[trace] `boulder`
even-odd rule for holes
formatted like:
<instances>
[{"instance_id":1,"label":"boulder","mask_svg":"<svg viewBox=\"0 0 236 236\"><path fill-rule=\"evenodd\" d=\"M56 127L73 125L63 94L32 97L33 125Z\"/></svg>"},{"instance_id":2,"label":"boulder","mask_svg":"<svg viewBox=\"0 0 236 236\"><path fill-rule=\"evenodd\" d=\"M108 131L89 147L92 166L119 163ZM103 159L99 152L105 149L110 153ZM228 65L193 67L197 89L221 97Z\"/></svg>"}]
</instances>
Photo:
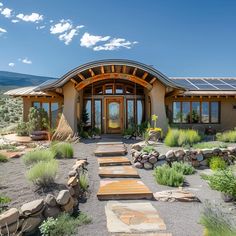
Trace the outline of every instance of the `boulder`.
<instances>
[{"instance_id":1,"label":"boulder","mask_svg":"<svg viewBox=\"0 0 236 236\"><path fill-rule=\"evenodd\" d=\"M30 232L36 229L41 223L44 219L43 217L39 215L40 216L29 217L24 220L22 226L22 232L27 233L25 232Z\"/></svg>"},{"instance_id":2,"label":"boulder","mask_svg":"<svg viewBox=\"0 0 236 236\"><path fill-rule=\"evenodd\" d=\"M135 143L137 144L133 144L131 147L131 149L133 149L137 151L141 151L143 147L144 146L140 143Z\"/></svg>"},{"instance_id":3,"label":"boulder","mask_svg":"<svg viewBox=\"0 0 236 236\"><path fill-rule=\"evenodd\" d=\"M158 151L155 150L151 152L151 155L157 157L160 155Z\"/></svg>"},{"instance_id":4,"label":"boulder","mask_svg":"<svg viewBox=\"0 0 236 236\"><path fill-rule=\"evenodd\" d=\"M148 160L149 159L149 155L147 154L143 154L141 158L145 160Z\"/></svg>"},{"instance_id":5,"label":"boulder","mask_svg":"<svg viewBox=\"0 0 236 236\"><path fill-rule=\"evenodd\" d=\"M73 213L70 211L73 211L74 205L74 201L72 197L70 197L68 203L62 206L62 211L66 212L67 213Z\"/></svg>"},{"instance_id":6,"label":"boulder","mask_svg":"<svg viewBox=\"0 0 236 236\"><path fill-rule=\"evenodd\" d=\"M69 177L73 177L77 175L77 172L74 170L70 170L72 171L69 171L68 175Z\"/></svg>"},{"instance_id":7,"label":"boulder","mask_svg":"<svg viewBox=\"0 0 236 236\"><path fill-rule=\"evenodd\" d=\"M197 161L201 162L202 160L203 162L204 158L202 154L203 153L197 153L199 154L195 154L197 155L195 156Z\"/></svg>"},{"instance_id":8,"label":"boulder","mask_svg":"<svg viewBox=\"0 0 236 236\"><path fill-rule=\"evenodd\" d=\"M68 203L71 196L69 190L61 190L58 195L56 199L57 203L60 205L66 205Z\"/></svg>"},{"instance_id":9,"label":"boulder","mask_svg":"<svg viewBox=\"0 0 236 236\"><path fill-rule=\"evenodd\" d=\"M73 187L74 193L73 197L78 198L79 198L81 194L81 190L79 185L77 185Z\"/></svg>"},{"instance_id":10,"label":"boulder","mask_svg":"<svg viewBox=\"0 0 236 236\"><path fill-rule=\"evenodd\" d=\"M196 160L193 160L191 164L192 164L193 167L199 167L200 166L200 162Z\"/></svg>"},{"instance_id":11,"label":"boulder","mask_svg":"<svg viewBox=\"0 0 236 236\"><path fill-rule=\"evenodd\" d=\"M68 189L70 193L71 196L74 196L75 195L75 191L73 187L71 185Z\"/></svg>"},{"instance_id":12,"label":"boulder","mask_svg":"<svg viewBox=\"0 0 236 236\"><path fill-rule=\"evenodd\" d=\"M153 167L153 165L151 163L147 162L145 163L144 164L144 168L147 169L152 169Z\"/></svg>"},{"instance_id":13,"label":"boulder","mask_svg":"<svg viewBox=\"0 0 236 236\"><path fill-rule=\"evenodd\" d=\"M70 177L67 183L68 186L74 186L78 184L78 180L76 176L72 176L74 177Z\"/></svg>"},{"instance_id":14,"label":"boulder","mask_svg":"<svg viewBox=\"0 0 236 236\"><path fill-rule=\"evenodd\" d=\"M18 221L19 219L20 214L18 210L19 209L13 208L10 209L4 212L0 215L0 227L4 227L5 225L9 225Z\"/></svg>"},{"instance_id":15,"label":"boulder","mask_svg":"<svg viewBox=\"0 0 236 236\"><path fill-rule=\"evenodd\" d=\"M155 156L151 156L149 159L149 161L151 164L155 164L157 162L157 158Z\"/></svg>"},{"instance_id":16,"label":"boulder","mask_svg":"<svg viewBox=\"0 0 236 236\"><path fill-rule=\"evenodd\" d=\"M149 161L146 159L142 159L141 158L140 163L144 163L143 164Z\"/></svg>"},{"instance_id":17,"label":"boulder","mask_svg":"<svg viewBox=\"0 0 236 236\"><path fill-rule=\"evenodd\" d=\"M167 162L166 160L159 160L154 164L154 168L158 166L160 166L168 163Z\"/></svg>"},{"instance_id":18,"label":"boulder","mask_svg":"<svg viewBox=\"0 0 236 236\"><path fill-rule=\"evenodd\" d=\"M183 149L179 149L179 150L174 151L174 153L176 157L176 158L181 159L184 157L185 153Z\"/></svg>"},{"instance_id":19,"label":"boulder","mask_svg":"<svg viewBox=\"0 0 236 236\"><path fill-rule=\"evenodd\" d=\"M51 217L56 218L61 212L60 208L58 207L54 207L46 206L44 210L43 214L45 217L46 218Z\"/></svg>"},{"instance_id":20,"label":"boulder","mask_svg":"<svg viewBox=\"0 0 236 236\"><path fill-rule=\"evenodd\" d=\"M46 199L45 197L45 202L48 206L53 207L55 207L57 205L56 198L51 194L47 194Z\"/></svg>"},{"instance_id":21,"label":"boulder","mask_svg":"<svg viewBox=\"0 0 236 236\"><path fill-rule=\"evenodd\" d=\"M164 154L162 154L158 156L158 160L165 160L166 159L166 155Z\"/></svg>"},{"instance_id":22,"label":"boulder","mask_svg":"<svg viewBox=\"0 0 236 236\"><path fill-rule=\"evenodd\" d=\"M213 149L202 149L201 152L204 156L207 155L212 155L213 153Z\"/></svg>"},{"instance_id":23,"label":"boulder","mask_svg":"<svg viewBox=\"0 0 236 236\"><path fill-rule=\"evenodd\" d=\"M43 199L40 199L36 200L26 203L22 205L20 211L24 216L35 215L39 214L43 211L44 207L44 203Z\"/></svg>"},{"instance_id":24,"label":"boulder","mask_svg":"<svg viewBox=\"0 0 236 236\"><path fill-rule=\"evenodd\" d=\"M236 147L228 147L228 152L229 150L230 154L236 154Z\"/></svg>"},{"instance_id":25,"label":"boulder","mask_svg":"<svg viewBox=\"0 0 236 236\"><path fill-rule=\"evenodd\" d=\"M19 220L16 222L11 224L4 227L0 227L0 235L8 235L10 234L12 236L19 236L18 232L16 231L22 226L23 220L21 220L23 219Z\"/></svg>"},{"instance_id":26,"label":"boulder","mask_svg":"<svg viewBox=\"0 0 236 236\"><path fill-rule=\"evenodd\" d=\"M222 151L221 152L220 148L213 148L212 150L212 154L215 155L219 155Z\"/></svg>"},{"instance_id":27,"label":"boulder","mask_svg":"<svg viewBox=\"0 0 236 236\"><path fill-rule=\"evenodd\" d=\"M167 151L166 155L166 159L169 159L167 160L174 158L175 156L174 151L172 150L168 150L170 151Z\"/></svg>"},{"instance_id":28,"label":"boulder","mask_svg":"<svg viewBox=\"0 0 236 236\"><path fill-rule=\"evenodd\" d=\"M134 164L134 168L135 167L139 169L142 169L143 168L143 164L139 162L137 162Z\"/></svg>"},{"instance_id":29,"label":"boulder","mask_svg":"<svg viewBox=\"0 0 236 236\"><path fill-rule=\"evenodd\" d=\"M136 150L133 154L133 156L134 158L138 158L141 154L141 152L137 151Z\"/></svg>"}]
</instances>

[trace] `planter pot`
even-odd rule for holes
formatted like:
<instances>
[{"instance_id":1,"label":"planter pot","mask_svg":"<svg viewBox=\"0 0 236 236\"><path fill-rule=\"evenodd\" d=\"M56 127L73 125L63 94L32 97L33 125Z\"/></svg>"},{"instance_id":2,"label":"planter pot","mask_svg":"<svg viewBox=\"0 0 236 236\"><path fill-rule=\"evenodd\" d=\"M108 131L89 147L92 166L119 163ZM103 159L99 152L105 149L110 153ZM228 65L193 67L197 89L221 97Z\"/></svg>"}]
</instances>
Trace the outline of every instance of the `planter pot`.
<instances>
[{"instance_id":1,"label":"planter pot","mask_svg":"<svg viewBox=\"0 0 236 236\"><path fill-rule=\"evenodd\" d=\"M221 193L221 196L225 203L226 202L232 202L234 199L234 197L230 195L225 193Z\"/></svg>"}]
</instances>

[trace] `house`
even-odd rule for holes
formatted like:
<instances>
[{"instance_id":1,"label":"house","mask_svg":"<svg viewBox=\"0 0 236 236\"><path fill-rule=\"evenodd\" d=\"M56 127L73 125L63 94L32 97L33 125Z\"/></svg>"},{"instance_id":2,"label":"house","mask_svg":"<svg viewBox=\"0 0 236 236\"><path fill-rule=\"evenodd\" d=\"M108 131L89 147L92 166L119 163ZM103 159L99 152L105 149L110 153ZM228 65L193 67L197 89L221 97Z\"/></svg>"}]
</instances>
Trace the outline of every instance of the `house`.
<instances>
[{"instance_id":1,"label":"house","mask_svg":"<svg viewBox=\"0 0 236 236\"><path fill-rule=\"evenodd\" d=\"M131 127L135 124L139 125L146 120L150 120L151 114L158 114L158 125L166 132L169 124L175 125L185 128L206 129L211 128L217 131L232 129L236 126L236 78L184 77L179 78L166 76L151 66L146 65L135 61L115 59L106 60L94 61L80 66L70 71L58 80L50 80L36 87L29 87L10 90L6 94L17 97L22 97L23 101L23 120L27 121L29 109L32 106L44 108L49 114L51 125L55 125L58 114L62 111L68 123L74 132L77 132L77 127L85 109L87 112L89 126L98 128L104 133L121 133L127 128Z\"/></svg>"}]
</instances>

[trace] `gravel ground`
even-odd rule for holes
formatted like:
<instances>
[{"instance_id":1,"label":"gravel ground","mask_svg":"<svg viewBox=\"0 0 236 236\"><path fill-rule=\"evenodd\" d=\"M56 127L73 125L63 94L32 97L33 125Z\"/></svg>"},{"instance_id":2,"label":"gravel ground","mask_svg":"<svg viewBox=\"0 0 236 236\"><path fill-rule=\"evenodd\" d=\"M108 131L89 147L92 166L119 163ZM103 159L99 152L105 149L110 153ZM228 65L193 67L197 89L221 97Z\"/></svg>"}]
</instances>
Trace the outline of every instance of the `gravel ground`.
<instances>
[{"instance_id":1,"label":"gravel ground","mask_svg":"<svg viewBox=\"0 0 236 236\"><path fill-rule=\"evenodd\" d=\"M223 203L219 192L211 190L206 182L200 178L200 173L205 170L198 170L196 174L186 177L186 180L189 185L189 190L195 193L202 203L188 203L172 202L174 203L151 201L151 202L165 222L167 227L167 232L171 232L173 236L198 236L203 235L203 227L198 223L203 206L203 204L207 199L212 203L218 203L223 204L224 207L236 213L236 206L230 203ZM96 158L93 154L96 144L92 143L80 143L75 145L75 149L79 156L88 158L89 164L88 166L90 182L90 188L91 194L86 203L80 204L80 210L91 216L93 220L91 224L80 227L78 231L78 235L87 235L106 236L110 235L107 230L106 225L105 206L107 201L98 201L96 195L99 185L100 178L98 176L98 166ZM175 189L170 187L158 185L154 180L152 173L153 171L142 170L138 170L143 182L154 192L170 189ZM170 149L161 144L159 144L157 148L159 152L163 153ZM123 141L128 144L131 141ZM138 200L143 202L147 200Z\"/></svg>"}]
</instances>

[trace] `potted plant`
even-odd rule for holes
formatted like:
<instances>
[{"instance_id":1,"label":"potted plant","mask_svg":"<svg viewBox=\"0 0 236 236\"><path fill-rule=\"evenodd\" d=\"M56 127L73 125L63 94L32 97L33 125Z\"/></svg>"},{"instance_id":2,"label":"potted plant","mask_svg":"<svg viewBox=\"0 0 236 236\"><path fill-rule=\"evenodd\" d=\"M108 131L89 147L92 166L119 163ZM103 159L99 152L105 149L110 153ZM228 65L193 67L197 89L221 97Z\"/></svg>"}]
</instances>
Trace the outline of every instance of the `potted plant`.
<instances>
[{"instance_id":1,"label":"potted plant","mask_svg":"<svg viewBox=\"0 0 236 236\"><path fill-rule=\"evenodd\" d=\"M162 135L162 129L159 127L157 127L158 116L155 114L153 114L152 117L153 127L149 127L148 129L149 135L149 140L157 141L161 139Z\"/></svg>"}]
</instances>

